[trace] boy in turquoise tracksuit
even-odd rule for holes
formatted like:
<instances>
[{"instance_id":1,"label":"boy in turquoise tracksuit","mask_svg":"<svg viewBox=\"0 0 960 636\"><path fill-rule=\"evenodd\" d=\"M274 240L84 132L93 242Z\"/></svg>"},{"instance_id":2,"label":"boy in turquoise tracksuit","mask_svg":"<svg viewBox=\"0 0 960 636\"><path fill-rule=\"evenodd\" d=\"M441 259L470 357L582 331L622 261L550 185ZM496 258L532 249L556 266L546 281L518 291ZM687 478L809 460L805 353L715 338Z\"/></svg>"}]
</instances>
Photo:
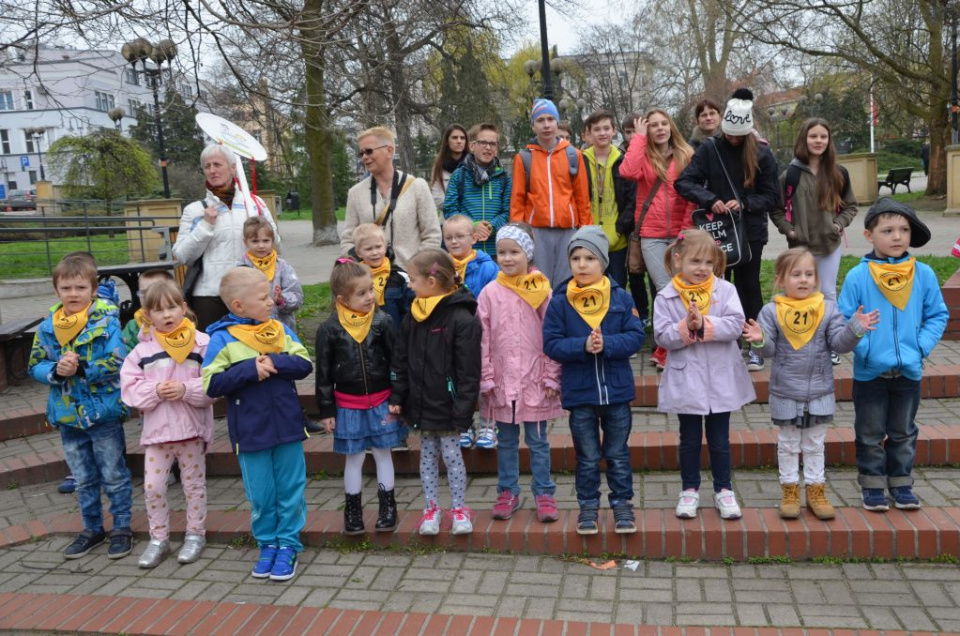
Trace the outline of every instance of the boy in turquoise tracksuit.
<instances>
[{"instance_id":1,"label":"boy in turquoise tracksuit","mask_svg":"<svg viewBox=\"0 0 960 636\"><path fill-rule=\"evenodd\" d=\"M867 311L880 310L880 320L875 331L869 331L854 350L854 377L853 394L855 413L856 459L864 509L885 512L889 507L883 490L888 489L896 508L917 509L921 504L911 488L918 430L914 419L919 406L923 362L942 337L949 316L936 276L929 266L915 261L907 252L908 247L921 247L930 240L930 232L911 208L885 196L872 206L865 218L865 237L875 247L846 276L838 302L839 309L849 319L861 306Z\"/></svg>"},{"instance_id":2,"label":"boy in turquoise tracksuit","mask_svg":"<svg viewBox=\"0 0 960 636\"><path fill-rule=\"evenodd\" d=\"M309 355L294 332L286 331L282 323L271 318L273 304L270 286L264 274L255 268L238 267L228 271L220 283L220 294L231 313L206 329L211 338L203 364L204 389L210 397L227 397L229 437L238 457L247 498L251 503L251 530L260 548L260 556L252 571L252 577L283 581L291 579L296 574L297 555L304 549L299 537L306 520L305 486L306 470L302 441L306 438L305 420L294 382L307 376L313 370Z\"/></svg>"}]
</instances>

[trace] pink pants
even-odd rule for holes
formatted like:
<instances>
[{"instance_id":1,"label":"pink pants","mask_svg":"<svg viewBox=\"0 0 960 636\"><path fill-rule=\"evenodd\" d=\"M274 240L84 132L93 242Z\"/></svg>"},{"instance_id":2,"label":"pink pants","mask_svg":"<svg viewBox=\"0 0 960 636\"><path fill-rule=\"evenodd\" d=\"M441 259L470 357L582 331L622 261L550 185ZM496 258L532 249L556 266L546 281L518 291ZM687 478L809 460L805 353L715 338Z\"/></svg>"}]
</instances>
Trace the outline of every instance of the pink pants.
<instances>
[{"instance_id":1,"label":"pink pants","mask_svg":"<svg viewBox=\"0 0 960 636\"><path fill-rule=\"evenodd\" d=\"M145 500L152 539L165 540L169 539L169 507L167 501L167 479L174 461L179 462L183 490L186 501L186 534L204 535L207 508L205 474L205 441L199 439L189 441L145 446L145 461L144 480Z\"/></svg>"}]
</instances>

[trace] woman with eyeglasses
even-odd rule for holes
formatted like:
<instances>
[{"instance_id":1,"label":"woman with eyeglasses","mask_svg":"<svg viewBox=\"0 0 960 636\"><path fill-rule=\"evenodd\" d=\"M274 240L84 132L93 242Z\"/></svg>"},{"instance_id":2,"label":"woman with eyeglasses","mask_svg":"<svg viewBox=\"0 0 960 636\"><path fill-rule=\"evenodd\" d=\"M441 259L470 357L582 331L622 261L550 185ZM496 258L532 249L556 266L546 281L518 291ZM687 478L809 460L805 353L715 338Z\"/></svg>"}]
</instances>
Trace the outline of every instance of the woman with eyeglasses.
<instances>
[{"instance_id":1,"label":"woman with eyeglasses","mask_svg":"<svg viewBox=\"0 0 960 636\"><path fill-rule=\"evenodd\" d=\"M467 154L467 143L468 137L466 129L462 125L454 123L448 126L444 132L440 149L432 168L430 185L435 204L438 210L443 208L446 193L452 173L463 163Z\"/></svg>"},{"instance_id":2,"label":"woman with eyeglasses","mask_svg":"<svg viewBox=\"0 0 960 636\"><path fill-rule=\"evenodd\" d=\"M396 169L393 162L395 151L395 135L386 127L374 127L360 133L357 139L358 156L369 174L348 191L345 218L341 232L341 252L347 256L354 248L353 230L362 223L374 223L382 227L386 236L389 258L403 269L416 252L425 247L440 247L441 232L436 206L426 181Z\"/></svg>"}]
</instances>

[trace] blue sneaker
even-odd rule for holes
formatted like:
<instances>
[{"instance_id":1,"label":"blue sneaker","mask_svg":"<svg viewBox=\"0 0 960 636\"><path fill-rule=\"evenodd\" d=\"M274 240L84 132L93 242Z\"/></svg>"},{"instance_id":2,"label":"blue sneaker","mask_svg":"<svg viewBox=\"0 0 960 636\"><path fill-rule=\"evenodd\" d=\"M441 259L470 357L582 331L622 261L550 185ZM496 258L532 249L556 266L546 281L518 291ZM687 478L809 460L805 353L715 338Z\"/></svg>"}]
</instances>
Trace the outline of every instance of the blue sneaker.
<instances>
[{"instance_id":1,"label":"blue sneaker","mask_svg":"<svg viewBox=\"0 0 960 636\"><path fill-rule=\"evenodd\" d=\"M595 507L591 509L586 508L579 510L578 523L576 531L578 535L594 535L598 533L598 511Z\"/></svg>"},{"instance_id":2,"label":"blue sneaker","mask_svg":"<svg viewBox=\"0 0 960 636\"><path fill-rule=\"evenodd\" d=\"M62 482L58 487L58 492L64 494L69 494L75 492L76 488L76 481L73 474L66 476Z\"/></svg>"},{"instance_id":3,"label":"blue sneaker","mask_svg":"<svg viewBox=\"0 0 960 636\"><path fill-rule=\"evenodd\" d=\"M269 578L274 581L287 581L295 576L297 563L297 554L294 548L287 546L279 548L272 568L269 574Z\"/></svg>"},{"instance_id":4,"label":"blue sneaker","mask_svg":"<svg viewBox=\"0 0 960 636\"><path fill-rule=\"evenodd\" d=\"M866 510L875 511L886 511L890 509L883 489L877 488L863 488L862 493L863 506Z\"/></svg>"},{"instance_id":5,"label":"blue sneaker","mask_svg":"<svg viewBox=\"0 0 960 636\"><path fill-rule=\"evenodd\" d=\"M469 448L473 446L474 442L474 432L472 428L465 431L461 432L460 436L459 441L461 448Z\"/></svg>"},{"instance_id":6,"label":"blue sneaker","mask_svg":"<svg viewBox=\"0 0 960 636\"><path fill-rule=\"evenodd\" d=\"M271 575L278 553L278 547L273 545L263 545L260 550L260 554L258 560L250 574L255 578L267 578Z\"/></svg>"},{"instance_id":7,"label":"blue sneaker","mask_svg":"<svg viewBox=\"0 0 960 636\"><path fill-rule=\"evenodd\" d=\"M911 484L906 486L892 487L889 489L896 508L908 510L918 509L922 506L917 496L913 493Z\"/></svg>"}]
</instances>

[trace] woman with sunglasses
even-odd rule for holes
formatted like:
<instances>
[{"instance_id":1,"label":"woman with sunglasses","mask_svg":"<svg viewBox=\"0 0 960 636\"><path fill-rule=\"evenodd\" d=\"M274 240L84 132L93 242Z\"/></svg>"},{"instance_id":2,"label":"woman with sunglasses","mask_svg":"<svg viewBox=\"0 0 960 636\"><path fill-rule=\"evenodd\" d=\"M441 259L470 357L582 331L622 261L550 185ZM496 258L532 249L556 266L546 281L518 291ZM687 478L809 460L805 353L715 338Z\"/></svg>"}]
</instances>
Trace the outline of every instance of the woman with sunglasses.
<instances>
[{"instance_id":1,"label":"woman with sunglasses","mask_svg":"<svg viewBox=\"0 0 960 636\"><path fill-rule=\"evenodd\" d=\"M362 223L374 223L382 227L386 236L389 258L404 269L414 254L426 246L440 247L441 231L435 204L426 181L396 169L394 165L395 144L393 132L384 127L374 127L360 133L357 138L358 156L369 174L348 191L345 218L341 232L341 251L346 256L354 247L353 230Z\"/></svg>"}]
</instances>

